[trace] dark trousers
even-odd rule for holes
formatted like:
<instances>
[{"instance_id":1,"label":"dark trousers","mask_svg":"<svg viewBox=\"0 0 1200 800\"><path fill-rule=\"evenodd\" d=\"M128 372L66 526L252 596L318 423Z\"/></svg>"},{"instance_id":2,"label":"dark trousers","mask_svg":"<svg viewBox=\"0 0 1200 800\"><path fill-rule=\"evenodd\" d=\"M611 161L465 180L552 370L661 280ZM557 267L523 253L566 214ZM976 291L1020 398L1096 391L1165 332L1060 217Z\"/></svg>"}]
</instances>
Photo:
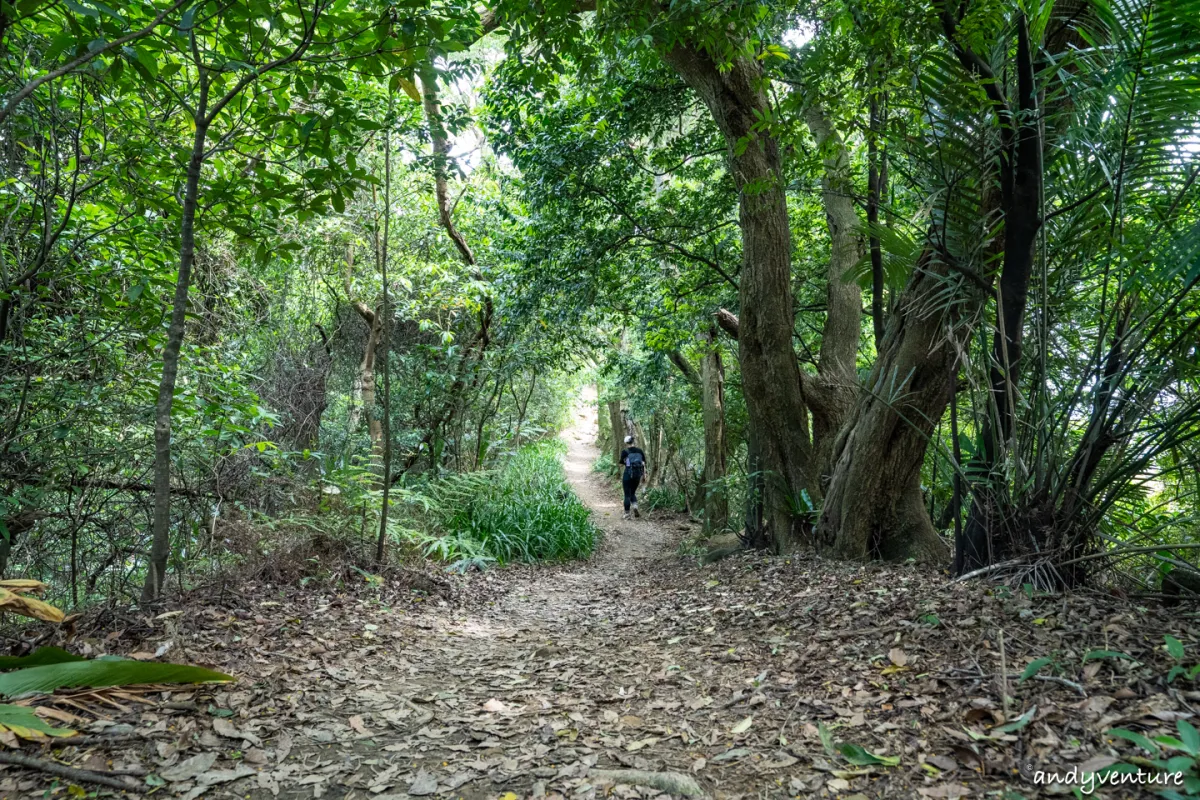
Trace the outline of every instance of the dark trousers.
<instances>
[{"instance_id":1,"label":"dark trousers","mask_svg":"<svg viewBox=\"0 0 1200 800\"><path fill-rule=\"evenodd\" d=\"M641 476L634 476L626 469L622 479L622 483L624 494L624 509L627 513L632 505L637 503L636 493L641 481Z\"/></svg>"}]
</instances>

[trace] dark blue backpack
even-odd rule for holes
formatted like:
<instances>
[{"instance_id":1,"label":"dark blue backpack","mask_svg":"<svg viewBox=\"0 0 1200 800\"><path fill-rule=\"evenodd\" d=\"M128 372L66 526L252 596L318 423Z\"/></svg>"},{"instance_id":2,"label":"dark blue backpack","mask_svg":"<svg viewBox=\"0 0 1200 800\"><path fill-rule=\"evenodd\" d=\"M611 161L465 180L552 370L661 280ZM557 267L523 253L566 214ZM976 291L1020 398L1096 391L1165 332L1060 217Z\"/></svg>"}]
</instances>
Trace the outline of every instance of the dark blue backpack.
<instances>
[{"instance_id":1,"label":"dark blue backpack","mask_svg":"<svg viewBox=\"0 0 1200 800\"><path fill-rule=\"evenodd\" d=\"M644 473L645 463L643 454L639 452L628 452L626 459L627 470L631 478L641 478Z\"/></svg>"}]
</instances>

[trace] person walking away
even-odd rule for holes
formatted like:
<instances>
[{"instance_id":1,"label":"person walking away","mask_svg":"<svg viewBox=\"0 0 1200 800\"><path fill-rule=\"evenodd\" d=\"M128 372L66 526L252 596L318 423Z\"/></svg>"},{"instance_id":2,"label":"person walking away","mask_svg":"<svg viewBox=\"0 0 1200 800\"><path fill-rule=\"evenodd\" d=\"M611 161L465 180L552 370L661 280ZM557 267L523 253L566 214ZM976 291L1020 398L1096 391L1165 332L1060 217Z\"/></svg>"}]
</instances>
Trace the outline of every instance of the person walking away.
<instances>
[{"instance_id":1,"label":"person walking away","mask_svg":"<svg viewBox=\"0 0 1200 800\"><path fill-rule=\"evenodd\" d=\"M624 519L630 519L630 514L636 517L640 517L637 502L636 491L644 475L646 463L644 451L637 447L633 436L627 436L624 441L626 446L620 455L620 461L624 468L622 479L622 484L624 492Z\"/></svg>"}]
</instances>

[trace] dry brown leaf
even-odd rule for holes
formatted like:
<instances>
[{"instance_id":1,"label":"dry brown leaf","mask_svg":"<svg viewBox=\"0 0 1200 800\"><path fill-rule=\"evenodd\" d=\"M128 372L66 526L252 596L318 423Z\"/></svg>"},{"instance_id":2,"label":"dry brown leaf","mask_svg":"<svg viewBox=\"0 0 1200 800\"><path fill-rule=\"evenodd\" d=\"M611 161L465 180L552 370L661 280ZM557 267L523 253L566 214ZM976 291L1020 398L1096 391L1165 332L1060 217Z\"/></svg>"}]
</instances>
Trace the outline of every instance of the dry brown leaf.
<instances>
[{"instance_id":1,"label":"dry brown leaf","mask_svg":"<svg viewBox=\"0 0 1200 800\"><path fill-rule=\"evenodd\" d=\"M749 730L753 723L753 716L748 716L736 724L731 728L730 733L736 736L744 733Z\"/></svg>"},{"instance_id":2,"label":"dry brown leaf","mask_svg":"<svg viewBox=\"0 0 1200 800\"><path fill-rule=\"evenodd\" d=\"M437 780L432 774L427 771L422 769L416 775L407 790L409 795L414 796L424 796L434 794L437 790Z\"/></svg>"},{"instance_id":3,"label":"dry brown leaf","mask_svg":"<svg viewBox=\"0 0 1200 800\"><path fill-rule=\"evenodd\" d=\"M985 765L982 757L968 747L960 746L954 746L952 749L953 753L959 764L968 769L979 771L983 771Z\"/></svg>"},{"instance_id":4,"label":"dry brown leaf","mask_svg":"<svg viewBox=\"0 0 1200 800\"><path fill-rule=\"evenodd\" d=\"M51 706L40 706L33 709L34 713L41 717L56 720L67 724L76 726L84 724L85 720L78 716Z\"/></svg>"},{"instance_id":5,"label":"dry brown leaf","mask_svg":"<svg viewBox=\"0 0 1200 800\"><path fill-rule=\"evenodd\" d=\"M12 590L0 588L0 610L54 623L61 623L65 617L65 613L56 607L35 598L29 597Z\"/></svg>"},{"instance_id":6,"label":"dry brown leaf","mask_svg":"<svg viewBox=\"0 0 1200 800\"><path fill-rule=\"evenodd\" d=\"M159 771L160 777L170 782L179 782L191 780L211 769L217 758L217 752L205 752L187 759L175 766Z\"/></svg>"},{"instance_id":7,"label":"dry brown leaf","mask_svg":"<svg viewBox=\"0 0 1200 800\"><path fill-rule=\"evenodd\" d=\"M226 738L237 739L250 742L255 745L261 746L262 742L257 735L238 729L229 719L217 717L213 721L213 730L218 734Z\"/></svg>"},{"instance_id":8,"label":"dry brown leaf","mask_svg":"<svg viewBox=\"0 0 1200 800\"><path fill-rule=\"evenodd\" d=\"M48 589L47 584L37 580L29 579L9 579L0 581L0 589L7 589L15 593L21 594L30 593L42 594Z\"/></svg>"},{"instance_id":9,"label":"dry brown leaf","mask_svg":"<svg viewBox=\"0 0 1200 800\"><path fill-rule=\"evenodd\" d=\"M936 755L925 758L925 762L934 766L943 771L951 771L957 768L958 764L954 759L947 756L939 755Z\"/></svg>"}]
</instances>

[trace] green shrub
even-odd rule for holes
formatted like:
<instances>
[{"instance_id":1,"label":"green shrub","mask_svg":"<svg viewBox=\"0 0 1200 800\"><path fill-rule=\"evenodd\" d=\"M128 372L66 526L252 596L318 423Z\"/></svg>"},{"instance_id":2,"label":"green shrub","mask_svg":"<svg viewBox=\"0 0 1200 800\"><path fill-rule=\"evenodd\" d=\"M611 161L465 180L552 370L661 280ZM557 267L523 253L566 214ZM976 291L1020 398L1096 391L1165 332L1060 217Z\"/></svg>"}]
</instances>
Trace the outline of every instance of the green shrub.
<instances>
[{"instance_id":1,"label":"green shrub","mask_svg":"<svg viewBox=\"0 0 1200 800\"><path fill-rule=\"evenodd\" d=\"M640 506L648 511L663 509L680 512L687 511L687 499L683 491L670 486L658 486L645 491L640 498Z\"/></svg>"},{"instance_id":2,"label":"green shrub","mask_svg":"<svg viewBox=\"0 0 1200 800\"><path fill-rule=\"evenodd\" d=\"M547 441L524 447L501 468L447 481L435 491L444 514L441 527L452 536L479 542L486 553L500 562L549 560L588 557L595 548L598 532L590 521L588 509L582 504L566 482L558 455L562 447L559 441Z\"/></svg>"}]
</instances>

